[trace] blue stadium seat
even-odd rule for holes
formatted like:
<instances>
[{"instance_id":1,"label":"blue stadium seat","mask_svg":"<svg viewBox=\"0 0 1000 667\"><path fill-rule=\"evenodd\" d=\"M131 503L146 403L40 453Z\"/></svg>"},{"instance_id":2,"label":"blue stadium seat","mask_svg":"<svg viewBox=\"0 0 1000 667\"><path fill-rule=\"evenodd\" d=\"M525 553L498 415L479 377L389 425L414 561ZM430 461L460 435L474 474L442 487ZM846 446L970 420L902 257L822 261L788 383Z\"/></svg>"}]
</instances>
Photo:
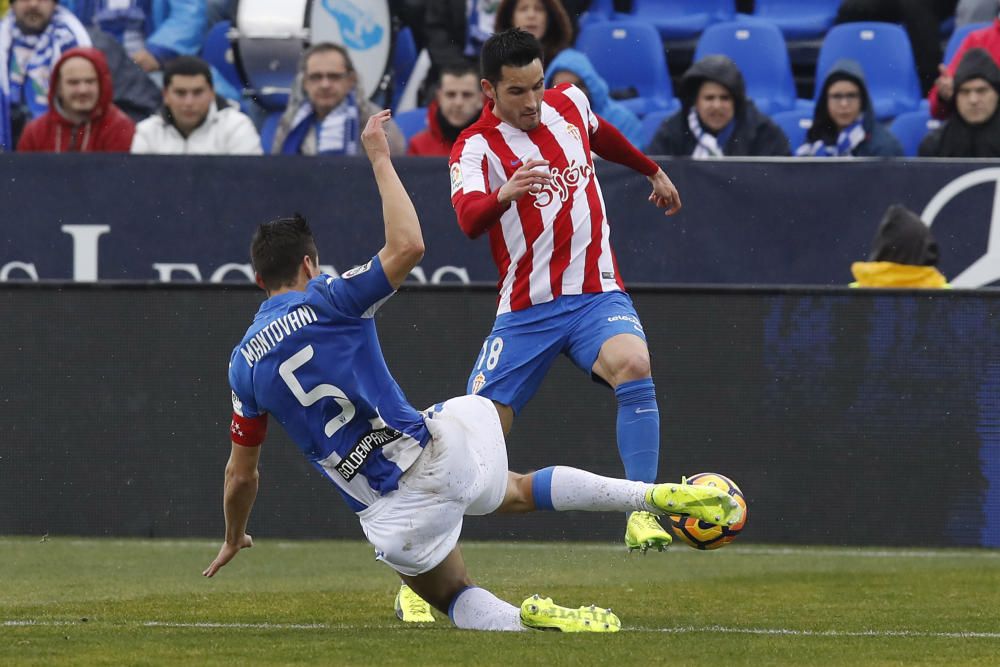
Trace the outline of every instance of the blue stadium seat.
<instances>
[{"instance_id":1,"label":"blue stadium seat","mask_svg":"<svg viewBox=\"0 0 1000 667\"><path fill-rule=\"evenodd\" d=\"M629 21L619 22L593 23L583 27L577 40L575 47L588 56L598 72L608 84L613 96L639 116L657 110L669 110L677 105L667 67L666 55L660 36L651 25ZM635 96L628 99L621 99L624 91Z\"/></svg>"},{"instance_id":2,"label":"blue stadium seat","mask_svg":"<svg viewBox=\"0 0 1000 667\"><path fill-rule=\"evenodd\" d=\"M872 22L843 23L834 27L828 32L820 51L817 66L814 98L818 95L826 76L836 61L842 58L850 58L859 62L865 73L869 93L879 120L885 120L918 108L922 97L911 45L905 30L900 25Z\"/></svg>"},{"instance_id":3,"label":"blue stadium seat","mask_svg":"<svg viewBox=\"0 0 1000 667\"><path fill-rule=\"evenodd\" d=\"M237 91L243 91L244 84L234 63L232 48L227 35L232 26L229 21L219 21L207 33L201 49L201 57Z\"/></svg>"},{"instance_id":4,"label":"blue stadium seat","mask_svg":"<svg viewBox=\"0 0 1000 667\"><path fill-rule=\"evenodd\" d=\"M735 0L632 0L632 8L630 13L620 17L648 24L656 28L664 40L674 40L693 39L712 23L730 20L735 16Z\"/></svg>"},{"instance_id":5,"label":"blue stadium seat","mask_svg":"<svg viewBox=\"0 0 1000 667\"><path fill-rule=\"evenodd\" d=\"M919 110L899 115L890 126L891 131L903 146L905 156L911 157L916 156L920 144L928 132L940 126L941 121L931 117L927 110Z\"/></svg>"},{"instance_id":6,"label":"blue stadium seat","mask_svg":"<svg viewBox=\"0 0 1000 667\"><path fill-rule=\"evenodd\" d=\"M674 112L670 111L654 111L643 117L640 133L640 139L638 147L643 150L650 143L657 132L661 124Z\"/></svg>"},{"instance_id":7,"label":"blue stadium seat","mask_svg":"<svg viewBox=\"0 0 1000 667\"><path fill-rule=\"evenodd\" d=\"M408 143L412 136L423 130L427 127L427 107L419 107L401 112L393 115L393 120L402 131Z\"/></svg>"},{"instance_id":8,"label":"blue stadium seat","mask_svg":"<svg viewBox=\"0 0 1000 667\"><path fill-rule=\"evenodd\" d=\"M400 30L396 35L392 56L393 86L393 96L391 107L395 111L416 63L418 54L413 36L409 27Z\"/></svg>"},{"instance_id":9,"label":"blue stadium seat","mask_svg":"<svg viewBox=\"0 0 1000 667\"><path fill-rule=\"evenodd\" d=\"M993 24L987 22L973 23L967 24L956 29L952 34L946 46L943 62L947 64L950 63L965 37L971 32L988 27Z\"/></svg>"},{"instance_id":10,"label":"blue stadium seat","mask_svg":"<svg viewBox=\"0 0 1000 667\"><path fill-rule=\"evenodd\" d=\"M772 116L772 120L780 127L787 137L789 141L793 155L798 148L805 143L806 138L806 134L811 127L813 119L813 112L799 109L778 113Z\"/></svg>"},{"instance_id":11,"label":"blue stadium seat","mask_svg":"<svg viewBox=\"0 0 1000 667\"><path fill-rule=\"evenodd\" d=\"M756 0L753 17L764 19L778 27L787 39L794 40L817 38L823 35L832 26L842 0Z\"/></svg>"},{"instance_id":12,"label":"blue stadium seat","mask_svg":"<svg viewBox=\"0 0 1000 667\"><path fill-rule=\"evenodd\" d=\"M727 56L735 63L742 73L747 87L747 93L761 111L766 114L793 109L796 103L796 90L787 48L782 32L776 26L760 21L745 22L738 21L715 24L706 29L698 41L694 56L695 62L708 55L719 54Z\"/></svg>"},{"instance_id":13,"label":"blue stadium seat","mask_svg":"<svg viewBox=\"0 0 1000 667\"><path fill-rule=\"evenodd\" d=\"M276 131L283 112L279 111L275 111L268 114L263 123L260 129L260 135L262 147L265 154L270 154Z\"/></svg>"},{"instance_id":14,"label":"blue stadium seat","mask_svg":"<svg viewBox=\"0 0 1000 667\"><path fill-rule=\"evenodd\" d=\"M582 26L592 23L598 23L613 20L615 19L614 0L592 0L588 8L579 18L579 25Z\"/></svg>"}]
</instances>

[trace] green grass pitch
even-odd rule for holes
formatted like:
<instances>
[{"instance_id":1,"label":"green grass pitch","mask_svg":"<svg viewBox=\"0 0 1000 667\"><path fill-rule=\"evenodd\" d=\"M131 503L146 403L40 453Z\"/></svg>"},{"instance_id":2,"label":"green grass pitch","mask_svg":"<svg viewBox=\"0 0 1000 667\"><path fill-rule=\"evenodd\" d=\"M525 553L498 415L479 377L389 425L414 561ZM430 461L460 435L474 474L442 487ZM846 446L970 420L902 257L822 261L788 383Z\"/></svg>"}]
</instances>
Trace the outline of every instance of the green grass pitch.
<instances>
[{"instance_id":1,"label":"green grass pitch","mask_svg":"<svg viewBox=\"0 0 1000 667\"><path fill-rule=\"evenodd\" d=\"M392 607L397 580L364 543L344 541L280 541L261 538L211 581L199 575L215 554L219 543L203 540L133 540L56 538L0 538L0 665L305 664L346 665L1000 665L1000 552L981 550L918 550L780 547L735 544L716 552L698 552L677 544L666 553L627 556L620 544L471 543L462 548L475 581L515 603L538 591L565 605L599 604L613 607L623 621L623 631L615 635L562 635L555 633L488 634L455 630L443 615L431 626L410 627L396 621Z\"/></svg>"}]
</instances>

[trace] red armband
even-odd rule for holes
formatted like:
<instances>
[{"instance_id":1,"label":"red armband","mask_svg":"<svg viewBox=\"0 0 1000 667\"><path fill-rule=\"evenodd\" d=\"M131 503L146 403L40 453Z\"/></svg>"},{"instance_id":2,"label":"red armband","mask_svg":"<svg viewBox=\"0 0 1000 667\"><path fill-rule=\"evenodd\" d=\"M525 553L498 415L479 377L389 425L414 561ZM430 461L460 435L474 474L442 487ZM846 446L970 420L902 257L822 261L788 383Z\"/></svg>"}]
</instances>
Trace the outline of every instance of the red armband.
<instances>
[{"instance_id":1,"label":"red armband","mask_svg":"<svg viewBox=\"0 0 1000 667\"><path fill-rule=\"evenodd\" d=\"M248 447L256 447L262 444L265 438L267 429L267 415L263 414L257 417L247 418L239 415L234 412L232 416L231 429L231 441L238 445Z\"/></svg>"}]
</instances>

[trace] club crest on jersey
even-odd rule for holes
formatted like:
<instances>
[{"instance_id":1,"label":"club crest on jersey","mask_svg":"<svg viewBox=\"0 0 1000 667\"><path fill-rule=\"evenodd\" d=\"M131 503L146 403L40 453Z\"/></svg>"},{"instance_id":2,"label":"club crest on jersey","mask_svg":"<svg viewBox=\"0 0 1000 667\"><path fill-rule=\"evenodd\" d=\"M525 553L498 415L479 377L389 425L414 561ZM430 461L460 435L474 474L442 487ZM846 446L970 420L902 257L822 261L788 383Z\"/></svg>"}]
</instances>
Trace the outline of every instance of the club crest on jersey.
<instances>
[{"instance_id":1,"label":"club crest on jersey","mask_svg":"<svg viewBox=\"0 0 1000 667\"><path fill-rule=\"evenodd\" d=\"M478 394L485 384L486 380L485 375L481 372L474 377L472 385L472 394Z\"/></svg>"},{"instance_id":2,"label":"club crest on jersey","mask_svg":"<svg viewBox=\"0 0 1000 667\"><path fill-rule=\"evenodd\" d=\"M580 164L574 161L564 169L550 168L551 181L549 185L534 194L534 207L541 209L547 206L557 199L561 202L566 202L569 198L571 188L586 187L593 174L593 167L589 164Z\"/></svg>"},{"instance_id":3,"label":"club crest on jersey","mask_svg":"<svg viewBox=\"0 0 1000 667\"><path fill-rule=\"evenodd\" d=\"M566 128L567 132L578 142L582 142L581 136L578 128L574 124L567 123Z\"/></svg>"},{"instance_id":4,"label":"club crest on jersey","mask_svg":"<svg viewBox=\"0 0 1000 667\"><path fill-rule=\"evenodd\" d=\"M463 180L461 168L459 163L456 163L451 166L450 170L451 192L452 196L462 189L463 185Z\"/></svg>"}]
</instances>

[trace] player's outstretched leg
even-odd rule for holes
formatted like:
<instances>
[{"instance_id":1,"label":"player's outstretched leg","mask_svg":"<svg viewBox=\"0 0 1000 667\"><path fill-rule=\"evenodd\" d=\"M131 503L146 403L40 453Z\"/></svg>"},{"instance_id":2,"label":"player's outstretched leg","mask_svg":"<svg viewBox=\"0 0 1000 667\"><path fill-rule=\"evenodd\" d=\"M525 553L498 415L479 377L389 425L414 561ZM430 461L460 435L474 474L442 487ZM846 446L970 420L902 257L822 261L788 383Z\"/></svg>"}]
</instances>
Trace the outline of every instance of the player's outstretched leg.
<instances>
[{"instance_id":1,"label":"player's outstretched leg","mask_svg":"<svg viewBox=\"0 0 1000 667\"><path fill-rule=\"evenodd\" d=\"M591 605L587 607L569 608L556 605L551 598L543 598L535 594L522 603L520 613L522 623L528 627L541 630L555 630L565 632L618 632L621 628L621 620L610 610Z\"/></svg>"}]
</instances>

